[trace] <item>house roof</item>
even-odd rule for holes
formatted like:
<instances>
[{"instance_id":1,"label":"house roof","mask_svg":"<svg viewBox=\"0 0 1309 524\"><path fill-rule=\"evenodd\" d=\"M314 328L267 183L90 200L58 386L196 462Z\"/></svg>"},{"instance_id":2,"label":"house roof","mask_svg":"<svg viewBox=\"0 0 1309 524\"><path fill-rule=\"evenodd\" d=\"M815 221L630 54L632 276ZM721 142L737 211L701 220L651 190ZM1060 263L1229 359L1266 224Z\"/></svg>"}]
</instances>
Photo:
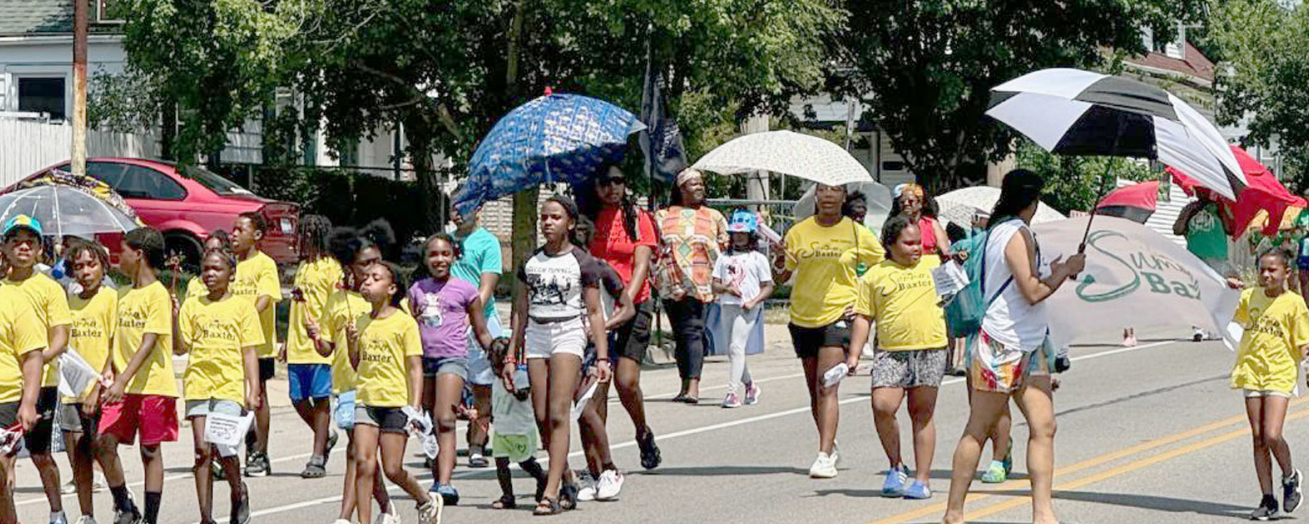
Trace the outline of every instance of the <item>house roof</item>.
<instances>
[{"instance_id":1,"label":"house roof","mask_svg":"<svg viewBox=\"0 0 1309 524\"><path fill-rule=\"evenodd\" d=\"M22 35L42 33L68 33L72 32L73 6L72 0L6 0L0 3L0 35Z\"/></svg>"},{"instance_id":2,"label":"house roof","mask_svg":"<svg viewBox=\"0 0 1309 524\"><path fill-rule=\"evenodd\" d=\"M1169 57L1164 52L1152 51L1142 56L1128 58L1126 62L1146 67L1174 72L1211 82L1215 80L1215 65L1188 41L1185 46L1185 59L1180 59Z\"/></svg>"}]
</instances>

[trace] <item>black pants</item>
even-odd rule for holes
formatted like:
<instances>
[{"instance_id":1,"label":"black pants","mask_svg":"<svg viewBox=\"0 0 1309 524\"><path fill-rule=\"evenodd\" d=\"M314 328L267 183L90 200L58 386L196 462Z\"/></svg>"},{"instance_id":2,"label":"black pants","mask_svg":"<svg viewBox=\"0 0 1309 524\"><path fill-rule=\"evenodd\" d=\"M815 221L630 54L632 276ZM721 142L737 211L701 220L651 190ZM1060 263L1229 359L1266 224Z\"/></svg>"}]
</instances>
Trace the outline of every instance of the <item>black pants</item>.
<instances>
[{"instance_id":1,"label":"black pants","mask_svg":"<svg viewBox=\"0 0 1309 524\"><path fill-rule=\"evenodd\" d=\"M672 325L676 342L675 356L680 377L684 380L700 378L704 355L705 304L692 297L688 296L679 301L665 300L664 307Z\"/></svg>"}]
</instances>

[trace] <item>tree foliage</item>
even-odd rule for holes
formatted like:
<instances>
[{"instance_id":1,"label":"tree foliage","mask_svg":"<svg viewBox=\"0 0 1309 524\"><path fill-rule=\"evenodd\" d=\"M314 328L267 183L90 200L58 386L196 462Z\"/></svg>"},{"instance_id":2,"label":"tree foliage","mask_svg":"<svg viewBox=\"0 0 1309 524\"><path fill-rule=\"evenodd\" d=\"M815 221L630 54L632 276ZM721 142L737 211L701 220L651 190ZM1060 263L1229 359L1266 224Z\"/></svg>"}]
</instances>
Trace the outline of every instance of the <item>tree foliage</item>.
<instances>
[{"instance_id":1,"label":"tree foliage","mask_svg":"<svg viewBox=\"0 0 1309 524\"><path fill-rule=\"evenodd\" d=\"M1215 10L1210 24L1213 37L1223 49L1225 60L1219 65L1218 89L1220 93L1218 117L1221 124L1231 125L1244 123L1249 131L1242 141L1249 145L1267 146L1279 141L1287 166L1280 175L1293 191L1309 190L1309 126L1305 126L1305 116L1309 114L1309 9L1274 0L1227 0Z\"/></svg>"},{"instance_id":2,"label":"tree foliage","mask_svg":"<svg viewBox=\"0 0 1309 524\"><path fill-rule=\"evenodd\" d=\"M992 87L1031 71L1052 67L1102 68L1112 57L1105 49L1132 54L1142 52L1141 27L1157 27L1156 35L1173 34L1168 28L1175 18L1189 19L1197 17L1204 0L1092 0L999 2L978 0L848 0L852 23L843 38L842 57L834 74L838 84L848 95L861 97L867 109L866 115L885 131L912 171L935 192L961 185L963 176L957 168L966 162L994 161L1009 153L1016 133L984 116Z\"/></svg>"},{"instance_id":3,"label":"tree foliage","mask_svg":"<svg viewBox=\"0 0 1309 524\"><path fill-rule=\"evenodd\" d=\"M1098 197L1113 189L1116 179L1139 181L1159 180L1164 172L1145 160L1108 157L1072 157L1053 155L1029 140L1021 139L1014 154L1018 165L1040 175L1046 182L1041 200L1063 214L1067 214L1073 210L1088 211L1095 206Z\"/></svg>"}]
</instances>

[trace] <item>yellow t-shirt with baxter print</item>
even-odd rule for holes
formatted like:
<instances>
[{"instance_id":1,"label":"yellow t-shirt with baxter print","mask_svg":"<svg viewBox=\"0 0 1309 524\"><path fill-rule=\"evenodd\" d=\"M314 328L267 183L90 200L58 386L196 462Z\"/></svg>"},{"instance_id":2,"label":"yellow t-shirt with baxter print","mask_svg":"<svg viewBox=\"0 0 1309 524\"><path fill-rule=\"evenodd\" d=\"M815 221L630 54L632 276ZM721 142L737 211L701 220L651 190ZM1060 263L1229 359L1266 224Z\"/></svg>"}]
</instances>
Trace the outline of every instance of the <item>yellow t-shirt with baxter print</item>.
<instances>
[{"instance_id":1,"label":"yellow t-shirt with baxter print","mask_svg":"<svg viewBox=\"0 0 1309 524\"><path fill-rule=\"evenodd\" d=\"M331 257L321 257L316 260L302 262L297 269L294 281L295 289L299 290L303 300L293 300L290 308L287 343L287 359L289 364L331 364L332 357L323 357L315 350L313 341L309 340L304 323L306 315L322 325L326 303L342 281L343 271L338 261Z\"/></svg>"},{"instance_id":2,"label":"yellow t-shirt with baxter print","mask_svg":"<svg viewBox=\"0 0 1309 524\"><path fill-rule=\"evenodd\" d=\"M1297 364L1300 359L1300 348L1309 344L1309 312L1303 298L1294 292L1286 291L1275 297L1268 297L1262 288L1251 288L1243 291L1233 320L1245 328L1230 381L1231 388L1291 393L1294 388L1297 377Z\"/></svg>"},{"instance_id":3,"label":"yellow t-shirt with baxter print","mask_svg":"<svg viewBox=\"0 0 1309 524\"><path fill-rule=\"evenodd\" d=\"M259 350L259 358L276 358L276 305L282 298L279 278L275 262L263 252L255 250L252 255L238 262L235 274L228 290L234 296L248 300L253 304L260 295L269 296L271 302L268 308L258 314L265 339Z\"/></svg>"},{"instance_id":4,"label":"yellow t-shirt with baxter print","mask_svg":"<svg viewBox=\"0 0 1309 524\"><path fill-rule=\"evenodd\" d=\"M40 323L30 304L30 300L15 286L0 286L0 404L19 402L22 396L22 358L28 353L44 349L47 344L47 332L41 328Z\"/></svg>"},{"instance_id":5,"label":"yellow t-shirt with baxter print","mask_svg":"<svg viewBox=\"0 0 1309 524\"><path fill-rule=\"evenodd\" d=\"M129 361L135 355L147 333L158 335L149 356L138 370L124 392L133 394L178 397L172 361L172 300L168 290L157 281L141 288L130 288L118 301L118 320L115 338L114 365L120 373L126 370Z\"/></svg>"},{"instance_id":6,"label":"yellow t-shirt with baxter print","mask_svg":"<svg viewBox=\"0 0 1309 524\"><path fill-rule=\"evenodd\" d=\"M826 326L839 320L847 309L854 307L857 301L857 267L873 267L884 259L884 251L878 239L867 229L846 218L828 228L820 225L812 216L794 225L784 238L785 268L793 273L791 301L791 323L804 328L817 328Z\"/></svg>"},{"instance_id":7,"label":"yellow t-shirt with baxter print","mask_svg":"<svg viewBox=\"0 0 1309 524\"><path fill-rule=\"evenodd\" d=\"M324 340L333 342L334 350L331 360L333 387L333 392L339 394L355 390L356 372L349 362L346 332L346 327L352 316L358 324L360 317L365 316L371 311L371 305L358 293L353 291L339 290L329 296L325 309L326 313L320 323L320 337Z\"/></svg>"},{"instance_id":8,"label":"yellow t-shirt with baxter print","mask_svg":"<svg viewBox=\"0 0 1309 524\"><path fill-rule=\"evenodd\" d=\"M878 349L886 351L903 351L933 349L945 349L947 342L944 314L930 272L940 264L936 256L925 256L914 267L905 267L889 259L879 264L860 279L860 298L856 309L859 314L870 317L876 322Z\"/></svg>"},{"instance_id":9,"label":"yellow t-shirt with baxter print","mask_svg":"<svg viewBox=\"0 0 1309 524\"><path fill-rule=\"evenodd\" d=\"M409 404L409 380L406 361L408 357L422 357L422 347L417 324L414 317L397 310L387 318L375 319L366 313L358 321L360 361L357 370L357 404L370 407L402 407Z\"/></svg>"},{"instance_id":10,"label":"yellow t-shirt with baxter print","mask_svg":"<svg viewBox=\"0 0 1309 524\"><path fill-rule=\"evenodd\" d=\"M94 369L102 371L109 356L117 321L117 307L118 295L115 290L102 286L90 298L85 300L79 295L71 295L68 300L73 319L70 330L69 347L74 350ZM76 399L64 397L62 401L66 403L76 402ZM95 385L90 384L87 391Z\"/></svg>"},{"instance_id":11,"label":"yellow t-shirt with baxter print","mask_svg":"<svg viewBox=\"0 0 1309 524\"><path fill-rule=\"evenodd\" d=\"M244 402L245 376L243 348L263 345L263 333L255 310L244 300L228 295L217 301L212 301L206 296L187 300L180 309L178 319L178 334L189 351L188 366L184 376L184 395L187 400L223 399L239 403Z\"/></svg>"},{"instance_id":12,"label":"yellow t-shirt with baxter print","mask_svg":"<svg viewBox=\"0 0 1309 524\"><path fill-rule=\"evenodd\" d=\"M39 272L22 281L4 280L3 285L15 287L23 292L29 300L43 329L47 334L50 327L62 325L71 325L72 319L66 293L62 286L45 274ZM59 383L59 370L58 361L51 361L45 365L43 374L42 387L56 387Z\"/></svg>"}]
</instances>

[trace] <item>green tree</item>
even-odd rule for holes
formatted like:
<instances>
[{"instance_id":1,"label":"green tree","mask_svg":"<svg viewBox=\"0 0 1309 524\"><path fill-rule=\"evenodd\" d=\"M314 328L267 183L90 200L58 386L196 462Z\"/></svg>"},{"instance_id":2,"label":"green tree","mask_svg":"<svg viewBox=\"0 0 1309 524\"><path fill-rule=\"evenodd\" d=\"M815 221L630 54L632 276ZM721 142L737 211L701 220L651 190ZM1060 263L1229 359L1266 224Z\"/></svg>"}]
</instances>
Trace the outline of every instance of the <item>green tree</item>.
<instances>
[{"instance_id":1,"label":"green tree","mask_svg":"<svg viewBox=\"0 0 1309 524\"><path fill-rule=\"evenodd\" d=\"M1163 176L1163 171L1145 160L1108 157L1070 157L1053 155L1029 140L1021 139L1015 151L1017 164L1042 176L1046 183L1041 200L1061 213L1067 214L1072 210L1088 211L1093 208L1099 196L1113 188L1116 179L1139 181L1158 180Z\"/></svg>"},{"instance_id":2,"label":"green tree","mask_svg":"<svg viewBox=\"0 0 1309 524\"><path fill-rule=\"evenodd\" d=\"M1010 151L1016 133L984 116L992 87L1031 71L1052 67L1104 68L1114 59L1105 49L1132 54L1142 52L1141 27L1157 27L1156 35L1173 34L1169 27L1175 18L1195 19L1206 0L1126 0L1122 1L1072 0L1061 2L990 2L974 0L926 0L910 2L891 0L849 0L847 4L852 22L844 36L834 83L848 95L860 97L867 109L865 115L885 131L910 168L934 193L960 186L965 178L961 165L1000 159Z\"/></svg>"},{"instance_id":3,"label":"green tree","mask_svg":"<svg viewBox=\"0 0 1309 524\"><path fill-rule=\"evenodd\" d=\"M1212 37L1222 48L1225 59L1219 64L1218 89L1220 93L1218 117L1220 123L1228 125L1244 123L1250 132L1242 139L1246 144L1267 146L1279 141L1286 168L1279 175L1294 192L1309 189L1309 126L1305 126L1305 115L1309 115L1309 9L1273 0L1230 0L1220 3L1213 13L1210 24Z\"/></svg>"}]
</instances>

